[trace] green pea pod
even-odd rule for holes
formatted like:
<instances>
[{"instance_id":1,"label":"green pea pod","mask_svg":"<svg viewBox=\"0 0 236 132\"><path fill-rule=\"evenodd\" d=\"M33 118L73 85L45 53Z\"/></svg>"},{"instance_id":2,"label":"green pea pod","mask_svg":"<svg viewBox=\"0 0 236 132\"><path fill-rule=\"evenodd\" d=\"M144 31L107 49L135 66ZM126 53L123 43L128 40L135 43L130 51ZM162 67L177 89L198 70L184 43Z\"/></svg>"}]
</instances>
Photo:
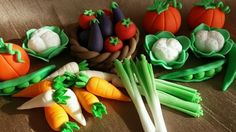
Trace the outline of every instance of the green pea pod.
<instances>
[{"instance_id":1,"label":"green pea pod","mask_svg":"<svg viewBox=\"0 0 236 132\"><path fill-rule=\"evenodd\" d=\"M49 65L51 66L47 66L39 70L21 77L14 79L2 82L0 82L0 96L6 96L11 95L16 93L22 89L27 87L31 85L32 84L36 83L40 81L50 74L51 72L55 70L56 66L54 65Z\"/></svg>"},{"instance_id":2,"label":"green pea pod","mask_svg":"<svg viewBox=\"0 0 236 132\"><path fill-rule=\"evenodd\" d=\"M235 79L236 75L236 57L235 59L236 51L236 45L234 44L228 55L228 64L226 73L224 79L222 89L224 91L226 91L236 78Z\"/></svg>"},{"instance_id":3,"label":"green pea pod","mask_svg":"<svg viewBox=\"0 0 236 132\"><path fill-rule=\"evenodd\" d=\"M159 79L175 81L184 82L199 82L207 80L211 78L217 73L218 73L222 70L222 66L225 64L225 60L223 59L222 59L214 62L203 65L197 67L184 70L174 72L162 75L158 77Z\"/></svg>"}]
</instances>

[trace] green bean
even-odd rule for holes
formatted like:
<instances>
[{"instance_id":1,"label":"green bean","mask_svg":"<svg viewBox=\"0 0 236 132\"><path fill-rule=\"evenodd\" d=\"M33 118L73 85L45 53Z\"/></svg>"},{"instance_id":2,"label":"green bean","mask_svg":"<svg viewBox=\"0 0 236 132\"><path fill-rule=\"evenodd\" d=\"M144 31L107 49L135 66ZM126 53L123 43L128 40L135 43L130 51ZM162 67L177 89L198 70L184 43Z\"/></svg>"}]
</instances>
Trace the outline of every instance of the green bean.
<instances>
[{"instance_id":1,"label":"green bean","mask_svg":"<svg viewBox=\"0 0 236 132\"><path fill-rule=\"evenodd\" d=\"M223 83L222 88L223 91L226 91L229 87L234 81L236 76L236 56L235 58L236 52L236 44L234 44L231 50L228 55L228 64L226 72Z\"/></svg>"},{"instance_id":2,"label":"green bean","mask_svg":"<svg viewBox=\"0 0 236 132\"><path fill-rule=\"evenodd\" d=\"M176 81L183 82L199 82L204 81L213 77L222 70L222 66L225 64L225 60L221 59L223 60L218 60L214 62L213 62L203 65L193 68L183 70L170 73L162 75L158 77L160 79Z\"/></svg>"},{"instance_id":3,"label":"green bean","mask_svg":"<svg viewBox=\"0 0 236 132\"><path fill-rule=\"evenodd\" d=\"M55 70L56 66L54 65L50 65L32 73L25 75L15 79L9 80L2 82L0 82L0 96L4 96L11 95L15 93L16 93L22 89L27 87L42 80L54 70Z\"/></svg>"}]
</instances>

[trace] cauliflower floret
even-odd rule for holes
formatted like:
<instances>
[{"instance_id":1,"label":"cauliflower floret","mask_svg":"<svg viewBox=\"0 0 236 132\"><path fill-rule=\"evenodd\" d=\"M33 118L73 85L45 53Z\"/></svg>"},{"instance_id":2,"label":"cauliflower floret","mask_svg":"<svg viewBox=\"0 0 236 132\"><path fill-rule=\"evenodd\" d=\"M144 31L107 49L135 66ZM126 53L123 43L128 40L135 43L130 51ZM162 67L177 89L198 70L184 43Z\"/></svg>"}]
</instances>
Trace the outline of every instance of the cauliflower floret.
<instances>
[{"instance_id":1,"label":"cauliflower floret","mask_svg":"<svg viewBox=\"0 0 236 132\"><path fill-rule=\"evenodd\" d=\"M211 31L201 30L196 33L196 40L195 45L197 49L203 52L210 52L214 51L216 52L220 51L223 47L225 42L224 38L222 34L216 31Z\"/></svg>"},{"instance_id":2,"label":"cauliflower floret","mask_svg":"<svg viewBox=\"0 0 236 132\"><path fill-rule=\"evenodd\" d=\"M58 47L60 44L60 38L58 34L48 29L41 28L41 29L36 30L32 35L31 39L28 42L28 48L29 48L39 53L41 53L48 49L49 48L54 47Z\"/></svg>"},{"instance_id":3,"label":"cauliflower floret","mask_svg":"<svg viewBox=\"0 0 236 132\"><path fill-rule=\"evenodd\" d=\"M178 59L179 55L182 51L182 46L179 41L173 38L162 38L160 39L156 42L155 43L152 48L152 51L155 57L161 60L163 60L168 63L169 62L173 61Z\"/></svg>"}]
</instances>

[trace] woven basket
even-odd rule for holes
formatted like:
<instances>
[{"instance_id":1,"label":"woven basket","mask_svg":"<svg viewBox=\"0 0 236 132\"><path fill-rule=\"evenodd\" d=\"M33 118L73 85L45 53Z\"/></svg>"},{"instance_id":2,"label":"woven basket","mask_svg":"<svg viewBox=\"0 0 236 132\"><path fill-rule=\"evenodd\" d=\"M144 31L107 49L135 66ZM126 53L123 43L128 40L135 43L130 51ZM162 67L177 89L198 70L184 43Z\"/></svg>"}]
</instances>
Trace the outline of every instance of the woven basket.
<instances>
[{"instance_id":1,"label":"woven basket","mask_svg":"<svg viewBox=\"0 0 236 132\"><path fill-rule=\"evenodd\" d=\"M136 53L136 48L138 44L139 38L139 33L138 29L137 32L134 37L124 43L124 47L119 51L112 53L108 52L98 53L100 52L91 51L84 47L80 45L79 41L78 43L77 32L79 28L79 26L78 25L74 25L72 29L71 27L70 41L71 45L71 55L75 57L77 61L86 60L88 61L89 65L90 68L105 71L111 71L113 67L113 61L116 59L122 60L127 57L134 57Z\"/></svg>"}]
</instances>

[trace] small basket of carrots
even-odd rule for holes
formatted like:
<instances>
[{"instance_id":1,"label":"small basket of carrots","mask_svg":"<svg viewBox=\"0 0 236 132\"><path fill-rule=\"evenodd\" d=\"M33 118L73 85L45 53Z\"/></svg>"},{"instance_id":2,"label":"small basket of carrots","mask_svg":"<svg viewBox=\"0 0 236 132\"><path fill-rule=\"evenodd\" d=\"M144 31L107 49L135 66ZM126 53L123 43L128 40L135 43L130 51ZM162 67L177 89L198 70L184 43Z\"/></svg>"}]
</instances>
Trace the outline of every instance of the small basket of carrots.
<instances>
[{"instance_id":1,"label":"small basket of carrots","mask_svg":"<svg viewBox=\"0 0 236 132\"><path fill-rule=\"evenodd\" d=\"M116 2L111 2L111 10L106 9L102 10L98 10L95 12L91 10L85 10L79 17L79 22L71 27L70 41L71 45L71 54L79 61L84 60L88 60L89 64L89 67L95 69L105 71L110 71L113 67L113 61L116 59L122 60L127 57L131 57L135 56L136 50L137 45L139 40L139 32L134 22L132 22L130 18L126 18Z\"/></svg>"}]
</instances>

